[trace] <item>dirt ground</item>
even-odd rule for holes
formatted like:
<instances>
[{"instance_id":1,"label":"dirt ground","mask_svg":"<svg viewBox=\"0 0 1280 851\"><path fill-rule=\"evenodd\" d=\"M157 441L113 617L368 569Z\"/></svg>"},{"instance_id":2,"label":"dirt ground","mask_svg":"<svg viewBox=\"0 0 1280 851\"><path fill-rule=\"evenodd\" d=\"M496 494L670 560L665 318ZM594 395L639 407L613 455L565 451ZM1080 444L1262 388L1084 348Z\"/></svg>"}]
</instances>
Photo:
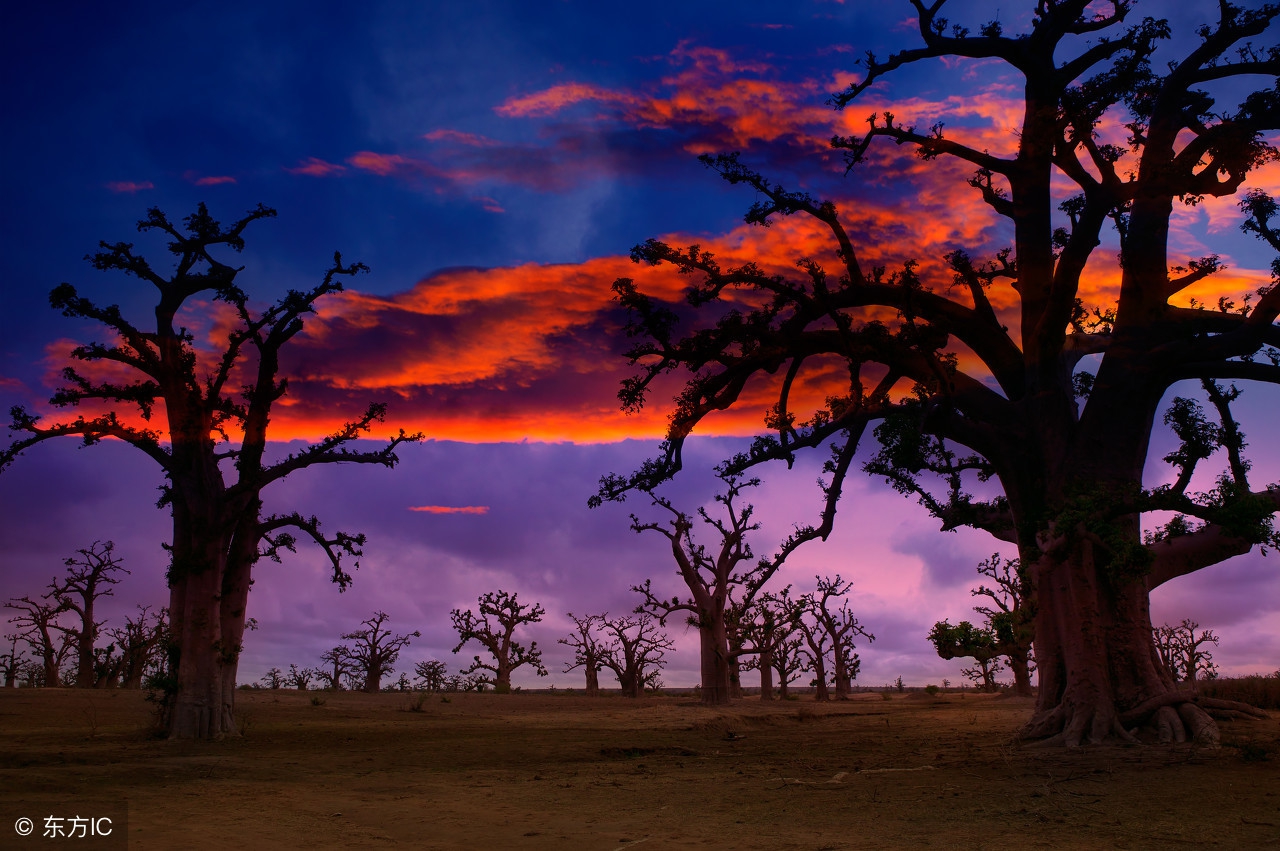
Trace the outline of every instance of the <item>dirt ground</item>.
<instances>
[{"instance_id":1,"label":"dirt ground","mask_svg":"<svg viewBox=\"0 0 1280 851\"><path fill-rule=\"evenodd\" d=\"M1211 750L1180 745L1043 751L1010 746L1011 736L1031 711L1027 700L972 695L863 694L843 703L740 701L725 709L707 709L687 697L655 696L639 700L566 694L375 695L261 690L237 693L244 736L216 743L173 743L147 737L150 708L138 693L3 689L0 700L0 848L42 848L57 844L14 834L15 819L101 808L127 802L129 848L387 847L448 848L666 849L1011 848L1280 848L1280 719L1223 722L1223 747Z\"/></svg>"}]
</instances>

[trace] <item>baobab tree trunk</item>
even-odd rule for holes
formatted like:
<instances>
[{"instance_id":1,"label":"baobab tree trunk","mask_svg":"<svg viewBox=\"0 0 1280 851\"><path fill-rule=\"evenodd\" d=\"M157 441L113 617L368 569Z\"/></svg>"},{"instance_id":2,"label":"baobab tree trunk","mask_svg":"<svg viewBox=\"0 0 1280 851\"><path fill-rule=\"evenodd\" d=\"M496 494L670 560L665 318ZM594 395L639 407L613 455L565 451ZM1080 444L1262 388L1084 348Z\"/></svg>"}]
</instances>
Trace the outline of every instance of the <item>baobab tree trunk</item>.
<instances>
[{"instance_id":1,"label":"baobab tree trunk","mask_svg":"<svg viewBox=\"0 0 1280 851\"><path fill-rule=\"evenodd\" d=\"M1035 642L1039 664L1040 688L1035 714L1021 737L1070 746L1101 743L1107 739L1134 740L1128 728L1139 725L1160 709L1159 724L1161 740L1193 740L1213 744L1220 738L1216 723L1196 704L1176 698L1176 687L1161 664L1152 637L1147 590L1141 576L1112 577L1099 568L1095 543L1085 538L1069 548L1065 555L1044 556L1035 566L1038 603ZM1176 711L1164 712L1161 705L1172 705Z\"/></svg>"},{"instance_id":2,"label":"baobab tree trunk","mask_svg":"<svg viewBox=\"0 0 1280 851\"><path fill-rule=\"evenodd\" d=\"M586 688L586 693L593 696L599 694L599 682L598 669L594 667L593 660L589 660L585 666Z\"/></svg>"},{"instance_id":3,"label":"baobab tree trunk","mask_svg":"<svg viewBox=\"0 0 1280 851\"><path fill-rule=\"evenodd\" d=\"M730 702L731 690L727 635L723 623L705 625L699 628L701 667L701 700L705 705L724 705Z\"/></svg>"},{"instance_id":4,"label":"baobab tree trunk","mask_svg":"<svg viewBox=\"0 0 1280 851\"><path fill-rule=\"evenodd\" d=\"M1017 696L1028 697L1033 694L1030 677L1028 653L1024 650L1016 650L1008 654L1009 666L1014 678L1013 690Z\"/></svg>"},{"instance_id":5,"label":"baobab tree trunk","mask_svg":"<svg viewBox=\"0 0 1280 851\"><path fill-rule=\"evenodd\" d=\"M224 694L223 662L221 631L220 593L222 589L221 572L211 563L203 569L181 577L171 591L171 603L175 610L173 630L179 650L176 669L176 689L169 712L168 730L170 739L216 739L236 732L232 702L234 693Z\"/></svg>"},{"instance_id":6,"label":"baobab tree trunk","mask_svg":"<svg viewBox=\"0 0 1280 851\"><path fill-rule=\"evenodd\" d=\"M760 683L761 701L771 701L773 698L773 673L772 669L773 661L773 652L766 650L762 650L759 656Z\"/></svg>"}]
</instances>

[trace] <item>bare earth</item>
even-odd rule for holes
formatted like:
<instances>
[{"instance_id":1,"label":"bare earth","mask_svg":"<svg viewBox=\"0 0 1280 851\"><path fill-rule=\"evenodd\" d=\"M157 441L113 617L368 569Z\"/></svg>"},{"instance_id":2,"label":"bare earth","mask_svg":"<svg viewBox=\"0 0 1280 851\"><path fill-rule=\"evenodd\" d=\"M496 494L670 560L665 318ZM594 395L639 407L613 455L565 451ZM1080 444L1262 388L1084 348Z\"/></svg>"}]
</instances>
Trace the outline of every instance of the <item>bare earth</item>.
<instances>
[{"instance_id":1,"label":"bare earth","mask_svg":"<svg viewBox=\"0 0 1280 851\"><path fill-rule=\"evenodd\" d=\"M843 703L741 701L725 709L705 709L689 698L519 694L427 695L415 709L415 695L258 691L237 693L244 736L214 744L172 743L147 737L150 707L138 693L3 689L0 700L0 848L52 848L54 843L14 835L16 817L65 813L94 801L127 801L130 848L348 847L641 849L1032 848L1280 848L1280 718L1223 722L1223 748L1157 746L1054 751L1010 747L1011 735L1030 713L1029 701L987 696L862 695Z\"/></svg>"}]
</instances>

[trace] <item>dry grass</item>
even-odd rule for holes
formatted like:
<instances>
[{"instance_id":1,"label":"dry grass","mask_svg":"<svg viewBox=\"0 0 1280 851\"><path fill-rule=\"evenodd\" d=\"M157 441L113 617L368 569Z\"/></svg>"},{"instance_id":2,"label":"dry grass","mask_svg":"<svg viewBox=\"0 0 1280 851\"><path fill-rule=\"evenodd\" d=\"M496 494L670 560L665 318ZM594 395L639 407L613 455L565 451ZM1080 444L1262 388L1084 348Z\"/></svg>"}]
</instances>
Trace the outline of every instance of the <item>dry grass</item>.
<instances>
[{"instance_id":1,"label":"dry grass","mask_svg":"<svg viewBox=\"0 0 1280 851\"><path fill-rule=\"evenodd\" d=\"M1280 710L1280 676L1249 675L1251 676L1205 680L1196 684L1197 691L1207 697L1242 702L1265 710Z\"/></svg>"},{"instance_id":2,"label":"dry grass","mask_svg":"<svg viewBox=\"0 0 1280 851\"><path fill-rule=\"evenodd\" d=\"M326 694L313 704L314 692L262 691L238 693L240 716L249 720L245 736L217 743L173 743L146 738L148 707L137 694L18 690L0 694L0 811L3 831L23 809L64 809L103 796L128 800L130 848L224 847L606 848L839 848L1260 848L1280 845L1280 719L1223 722L1224 747L1210 751L1188 746L1088 749L1070 752L1020 749L1009 742L1031 710L1027 701L996 696L948 695L922 700L866 694L844 703L742 701L724 709L707 709L681 696L640 699L532 694L453 694L447 704L432 695L415 708L403 695Z\"/></svg>"}]
</instances>

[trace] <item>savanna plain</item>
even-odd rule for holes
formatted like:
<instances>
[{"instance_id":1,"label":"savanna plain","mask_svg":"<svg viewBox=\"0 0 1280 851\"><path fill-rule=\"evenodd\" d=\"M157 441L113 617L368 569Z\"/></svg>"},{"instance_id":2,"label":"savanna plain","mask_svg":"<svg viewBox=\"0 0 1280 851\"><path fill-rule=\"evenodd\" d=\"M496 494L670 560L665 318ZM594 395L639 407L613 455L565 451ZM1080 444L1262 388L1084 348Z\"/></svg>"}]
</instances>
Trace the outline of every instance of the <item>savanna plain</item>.
<instances>
[{"instance_id":1,"label":"savanna plain","mask_svg":"<svg viewBox=\"0 0 1280 851\"><path fill-rule=\"evenodd\" d=\"M40 847L38 832L24 841L13 834L14 817L68 811L80 802L127 801L129 848L341 847L651 849L679 848L786 849L893 848L1280 848L1280 718L1222 721L1222 746L1160 745L1037 750L1013 744L1014 733L1032 712L1030 699L969 693L861 693L844 702L739 700L728 707L706 708L690 696L658 694L637 700L560 691L506 694L338 693L274 690L241 691L236 704L244 735L212 743L164 741L150 735L151 707L138 692L47 689L0 690L0 797L8 822L0 827L0 847Z\"/></svg>"}]
</instances>

